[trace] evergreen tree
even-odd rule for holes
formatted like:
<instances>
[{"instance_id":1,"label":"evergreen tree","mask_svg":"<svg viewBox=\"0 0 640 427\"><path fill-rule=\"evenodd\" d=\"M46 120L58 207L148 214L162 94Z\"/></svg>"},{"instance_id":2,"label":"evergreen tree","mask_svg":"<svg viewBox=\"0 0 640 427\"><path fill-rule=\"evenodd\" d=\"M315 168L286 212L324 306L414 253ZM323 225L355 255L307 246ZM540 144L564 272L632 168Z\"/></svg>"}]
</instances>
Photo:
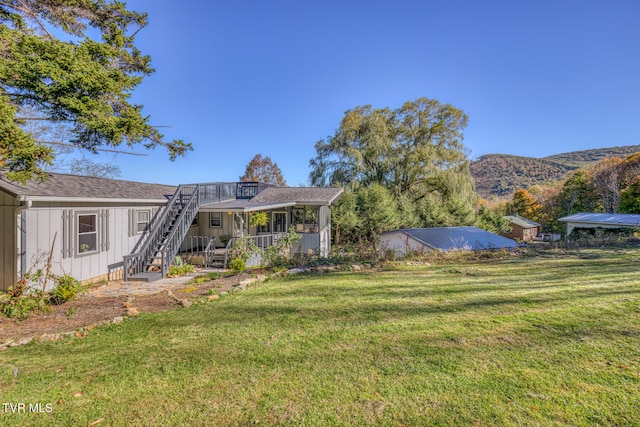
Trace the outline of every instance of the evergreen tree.
<instances>
[{"instance_id":1,"label":"evergreen tree","mask_svg":"<svg viewBox=\"0 0 640 427\"><path fill-rule=\"evenodd\" d=\"M620 209L618 210L622 213L633 214L640 214L640 176L637 176L630 186L625 189L621 194Z\"/></svg>"},{"instance_id":2,"label":"evergreen tree","mask_svg":"<svg viewBox=\"0 0 640 427\"><path fill-rule=\"evenodd\" d=\"M511 228L508 221L499 210L492 210L485 204L480 204L475 225L479 228L498 234L507 233L511 231Z\"/></svg>"},{"instance_id":3,"label":"evergreen tree","mask_svg":"<svg viewBox=\"0 0 640 427\"><path fill-rule=\"evenodd\" d=\"M128 10L123 2L104 0L8 0L0 2L0 50L2 57L0 64L0 167L8 167L10 179L23 182L35 176L45 178L41 165L51 163L54 155L53 150L36 142L20 125L31 118L19 116L19 107L30 106L53 123L69 123L73 144L92 150L105 146L131 145L141 143L148 149L159 145L166 147L172 160L191 149L191 145L180 140L166 141L157 130L148 124L149 117L142 115L142 106L129 103L131 93L144 77L152 73L150 58L139 51L134 44L135 35L147 22L147 15ZM52 27L70 35L71 41L58 40L53 35Z\"/></svg>"}]
</instances>

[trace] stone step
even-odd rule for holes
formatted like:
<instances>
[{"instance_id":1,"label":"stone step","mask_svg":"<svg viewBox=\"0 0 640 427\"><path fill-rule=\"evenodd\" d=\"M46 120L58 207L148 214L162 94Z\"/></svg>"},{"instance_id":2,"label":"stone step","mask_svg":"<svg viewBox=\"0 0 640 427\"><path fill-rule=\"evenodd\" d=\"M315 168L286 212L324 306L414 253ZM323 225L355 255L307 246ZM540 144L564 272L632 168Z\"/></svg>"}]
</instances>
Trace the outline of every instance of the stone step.
<instances>
[{"instance_id":1,"label":"stone step","mask_svg":"<svg viewBox=\"0 0 640 427\"><path fill-rule=\"evenodd\" d=\"M131 281L136 281L151 282L162 279L162 274L159 272L142 272L134 275L129 276L128 280Z\"/></svg>"}]
</instances>

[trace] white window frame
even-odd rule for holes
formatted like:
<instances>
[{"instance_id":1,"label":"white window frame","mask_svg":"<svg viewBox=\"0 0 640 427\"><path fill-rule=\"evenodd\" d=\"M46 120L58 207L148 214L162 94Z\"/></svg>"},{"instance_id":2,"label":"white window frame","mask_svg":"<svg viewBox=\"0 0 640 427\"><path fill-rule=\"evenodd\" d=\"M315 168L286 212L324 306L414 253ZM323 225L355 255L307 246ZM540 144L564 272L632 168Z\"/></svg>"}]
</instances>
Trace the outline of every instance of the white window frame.
<instances>
[{"instance_id":1,"label":"white window frame","mask_svg":"<svg viewBox=\"0 0 640 427\"><path fill-rule=\"evenodd\" d=\"M136 232L137 234L141 234L147 231L148 231L150 222L151 220L151 210L136 210L135 216ZM145 221L140 221L140 216L138 215L142 213L146 213L147 215L147 220ZM145 224L145 225L141 231L140 227L141 224Z\"/></svg>"},{"instance_id":2,"label":"white window frame","mask_svg":"<svg viewBox=\"0 0 640 427\"><path fill-rule=\"evenodd\" d=\"M222 228L222 219L223 217L222 212L209 212L209 228ZM219 225L214 225L213 222L213 217L214 215L218 215Z\"/></svg>"},{"instance_id":3,"label":"white window frame","mask_svg":"<svg viewBox=\"0 0 640 427\"><path fill-rule=\"evenodd\" d=\"M99 222L99 217L98 212L93 211L91 212L76 212L75 219L75 231L76 253L76 257L80 257L85 256L96 254L100 252L99 247L99 235L98 231L99 227L98 220ZM94 230L89 232L81 232L80 227L80 217L85 216L94 216ZM81 247L80 238L82 236L91 235L92 233L95 237L95 241L94 243L95 247L93 250L81 251Z\"/></svg>"}]
</instances>

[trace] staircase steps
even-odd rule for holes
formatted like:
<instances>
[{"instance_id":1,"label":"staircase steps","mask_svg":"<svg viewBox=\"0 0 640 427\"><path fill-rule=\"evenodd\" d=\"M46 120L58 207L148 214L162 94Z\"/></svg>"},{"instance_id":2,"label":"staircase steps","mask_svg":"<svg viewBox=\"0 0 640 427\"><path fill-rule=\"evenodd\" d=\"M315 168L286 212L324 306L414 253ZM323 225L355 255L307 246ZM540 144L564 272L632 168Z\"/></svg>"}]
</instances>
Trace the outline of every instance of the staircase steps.
<instances>
[{"instance_id":1,"label":"staircase steps","mask_svg":"<svg viewBox=\"0 0 640 427\"><path fill-rule=\"evenodd\" d=\"M151 282L162 279L162 274L161 272L151 271L147 271L139 273L129 276L128 280L130 281L134 281Z\"/></svg>"}]
</instances>

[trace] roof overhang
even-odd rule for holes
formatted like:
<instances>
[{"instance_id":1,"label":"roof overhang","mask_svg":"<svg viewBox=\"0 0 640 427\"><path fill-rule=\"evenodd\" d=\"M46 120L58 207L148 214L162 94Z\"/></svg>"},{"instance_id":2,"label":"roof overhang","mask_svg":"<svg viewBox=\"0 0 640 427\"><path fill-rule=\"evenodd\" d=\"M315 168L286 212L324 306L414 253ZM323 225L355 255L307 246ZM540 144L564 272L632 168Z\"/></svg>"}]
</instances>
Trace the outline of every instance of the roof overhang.
<instances>
[{"instance_id":1,"label":"roof overhang","mask_svg":"<svg viewBox=\"0 0 640 427\"><path fill-rule=\"evenodd\" d=\"M169 199L137 199L115 198L97 198L75 197L40 196L26 196L22 195L15 198L19 201L46 202L73 203L119 203L150 204L166 204Z\"/></svg>"},{"instance_id":2,"label":"roof overhang","mask_svg":"<svg viewBox=\"0 0 640 427\"><path fill-rule=\"evenodd\" d=\"M251 202L250 200L242 199L235 199L226 201L204 205L199 208L199 212L231 212L242 213L259 211L280 209L296 205L296 202L269 202L261 203Z\"/></svg>"},{"instance_id":3,"label":"roof overhang","mask_svg":"<svg viewBox=\"0 0 640 427\"><path fill-rule=\"evenodd\" d=\"M340 186L339 191L334 197L330 199L329 204L330 205L331 205L341 196L344 191L344 188Z\"/></svg>"}]
</instances>

